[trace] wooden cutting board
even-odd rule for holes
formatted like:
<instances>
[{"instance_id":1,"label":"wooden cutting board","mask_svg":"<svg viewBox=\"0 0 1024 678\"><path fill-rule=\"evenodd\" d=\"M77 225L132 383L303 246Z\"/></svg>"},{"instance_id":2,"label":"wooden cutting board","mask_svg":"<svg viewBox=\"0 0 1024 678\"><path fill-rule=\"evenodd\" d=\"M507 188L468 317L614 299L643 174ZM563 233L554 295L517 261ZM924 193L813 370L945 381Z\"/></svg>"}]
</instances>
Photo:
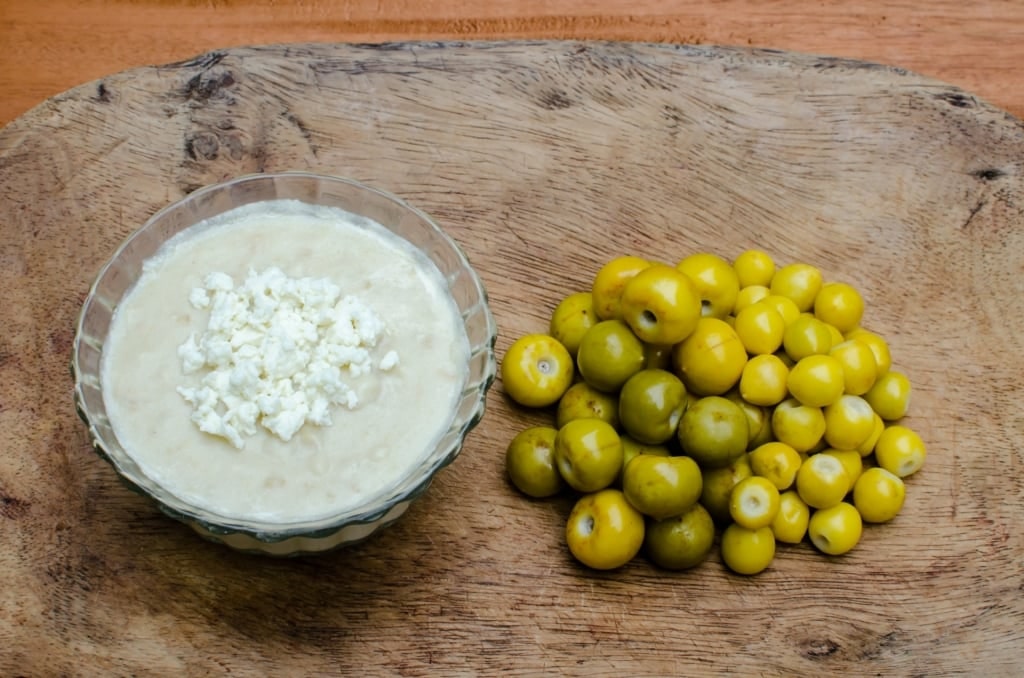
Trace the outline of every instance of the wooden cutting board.
<instances>
[{"instance_id":1,"label":"wooden cutting board","mask_svg":"<svg viewBox=\"0 0 1024 678\"><path fill-rule=\"evenodd\" d=\"M4 434L0 472L0 675L418 675L519 673L523 675L876 674L1013 674L1024 657L1024 497L1020 387L1024 364L1024 123L953 87L887 67L789 53L629 44L516 43L277 46L210 53L187 62L117 74L50 99L0 131L0 420ZM781 548L772 568L754 579L728 574L716 553L694 571L668 574L639 559L619 571L598 574L574 564L561 536L570 500L528 501L511 489L503 474L503 449L515 432L549 416L512 407L495 384L486 416L458 459L399 523L360 546L314 558L283 561L244 555L204 541L123 487L92 450L72 407L68 362L76 314L94 275L122 239L160 207L207 183L246 173L291 169L346 175L400 194L432 215L461 243L486 283L501 330L498 355L521 333L545 330L554 303L571 291L586 289L601 262L624 252L671 261L701 249L732 257L747 247L763 247L780 262L807 261L862 290L868 305L865 324L889 339L896 367L910 376L915 388L908 424L928 443L928 464L908 482L907 507L892 524L868 528L858 549L839 559L820 556L808 544Z\"/></svg>"}]
</instances>

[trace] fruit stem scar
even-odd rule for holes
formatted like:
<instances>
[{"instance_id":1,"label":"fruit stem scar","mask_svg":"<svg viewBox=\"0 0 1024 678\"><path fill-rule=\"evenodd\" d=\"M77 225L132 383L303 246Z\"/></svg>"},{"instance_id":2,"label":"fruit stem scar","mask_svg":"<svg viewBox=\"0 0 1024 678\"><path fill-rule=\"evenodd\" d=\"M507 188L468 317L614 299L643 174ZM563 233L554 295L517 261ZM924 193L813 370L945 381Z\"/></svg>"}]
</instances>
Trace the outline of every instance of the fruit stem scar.
<instances>
[{"instance_id":1,"label":"fruit stem scar","mask_svg":"<svg viewBox=\"0 0 1024 678\"><path fill-rule=\"evenodd\" d=\"M580 527L580 531L583 536L590 535L593 531L594 526L595 522L593 516L588 516L581 522Z\"/></svg>"}]
</instances>

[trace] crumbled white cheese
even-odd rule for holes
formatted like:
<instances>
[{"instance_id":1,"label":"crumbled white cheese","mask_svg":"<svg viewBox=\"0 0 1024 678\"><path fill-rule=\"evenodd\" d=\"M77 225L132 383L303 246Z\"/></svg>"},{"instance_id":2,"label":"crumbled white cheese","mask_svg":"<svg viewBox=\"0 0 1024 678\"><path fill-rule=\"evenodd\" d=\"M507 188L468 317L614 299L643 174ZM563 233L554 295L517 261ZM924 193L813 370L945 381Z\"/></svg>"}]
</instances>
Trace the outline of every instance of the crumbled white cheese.
<instances>
[{"instance_id":1,"label":"crumbled white cheese","mask_svg":"<svg viewBox=\"0 0 1024 678\"><path fill-rule=\"evenodd\" d=\"M379 369L383 371L389 371L398 365L399 361L397 351L391 350L383 357L379 365Z\"/></svg>"},{"instance_id":2,"label":"crumbled white cheese","mask_svg":"<svg viewBox=\"0 0 1024 678\"><path fill-rule=\"evenodd\" d=\"M185 375L208 369L198 387L178 387L179 394L193 406L192 421L204 432L228 439L236 448L244 447L244 436L255 434L258 424L287 442L307 421L323 427L332 423L330 407L339 404L351 410L359 404L358 394L345 381L374 371L373 350L387 329L379 317L356 297L344 295L329 279L289 278L277 267L259 273L250 271L244 282L236 287L231 277L221 272L210 273L188 297L193 308L210 310L207 327L199 337L192 335L177 349ZM377 364L378 370L391 371L398 363L398 354L391 350Z\"/></svg>"}]
</instances>

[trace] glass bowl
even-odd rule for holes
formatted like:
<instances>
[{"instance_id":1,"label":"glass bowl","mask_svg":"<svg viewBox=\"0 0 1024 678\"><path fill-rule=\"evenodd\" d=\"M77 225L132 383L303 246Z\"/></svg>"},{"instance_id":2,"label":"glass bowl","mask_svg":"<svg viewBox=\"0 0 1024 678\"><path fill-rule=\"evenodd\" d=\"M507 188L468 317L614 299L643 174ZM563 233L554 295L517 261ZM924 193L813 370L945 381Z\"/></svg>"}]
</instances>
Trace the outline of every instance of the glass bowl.
<instances>
[{"instance_id":1,"label":"glass bowl","mask_svg":"<svg viewBox=\"0 0 1024 678\"><path fill-rule=\"evenodd\" d=\"M123 243L99 273L84 303L78 321L71 362L75 405L89 432L95 450L129 487L154 501L165 514L188 525L205 538L240 550L282 556L322 552L362 540L398 519L429 486L436 473L456 459L467 435L483 418L486 393L495 378L496 326L482 282L457 244L427 215L392 195L348 179L297 172L245 176L200 189L157 213ZM115 310L142 273L144 263L171 237L197 223L242 205L274 199L292 199L341 209L374 220L418 248L438 268L459 311L469 347L468 375L454 407L453 421L434 448L409 475L366 504L328 517L300 522L274 523L220 516L186 502L147 476L120 444L110 424L102 392L100 362Z\"/></svg>"}]
</instances>

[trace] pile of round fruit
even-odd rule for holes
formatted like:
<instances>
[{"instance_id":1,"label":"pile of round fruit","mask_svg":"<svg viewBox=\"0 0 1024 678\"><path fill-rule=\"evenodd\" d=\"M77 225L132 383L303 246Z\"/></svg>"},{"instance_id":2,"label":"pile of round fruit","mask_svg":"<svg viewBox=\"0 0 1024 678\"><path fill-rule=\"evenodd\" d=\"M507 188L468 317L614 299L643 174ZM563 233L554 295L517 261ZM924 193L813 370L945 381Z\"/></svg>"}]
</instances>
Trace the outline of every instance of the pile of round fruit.
<instances>
[{"instance_id":1,"label":"pile of round fruit","mask_svg":"<svg viewBox=\"0 0 1024 678\"><path fill-rule=\"evenodd\" d=\"M863 524L888 522L903 508L905 479L923 466L926 448L918 433L898 422L907 412L911 387L905 375L893 369L887 342L861 325L865 301L854 287L842 282L824 282L821 270L803 262L778 267L766 252L748 249L731 263L712 253L687 256L676 267L631 256L616 257L598 271L590 291L571 294L554 308L548 334L529 334L514 341L501 361L504 392L522 406L555 409L555 426L534 426L513 437L504 458L510 480L522 493L541 499L571 489L578 497L565 529L569 550L582 563L597 570L620 567L643 551L657 566L677 570L695 566L707 558L719 527L722 562L739 574L756 574L772 563L778 542L799 543L807 537L816 548L829 555L845 554L861 540Z\"/></svg>"}]
</instances>

